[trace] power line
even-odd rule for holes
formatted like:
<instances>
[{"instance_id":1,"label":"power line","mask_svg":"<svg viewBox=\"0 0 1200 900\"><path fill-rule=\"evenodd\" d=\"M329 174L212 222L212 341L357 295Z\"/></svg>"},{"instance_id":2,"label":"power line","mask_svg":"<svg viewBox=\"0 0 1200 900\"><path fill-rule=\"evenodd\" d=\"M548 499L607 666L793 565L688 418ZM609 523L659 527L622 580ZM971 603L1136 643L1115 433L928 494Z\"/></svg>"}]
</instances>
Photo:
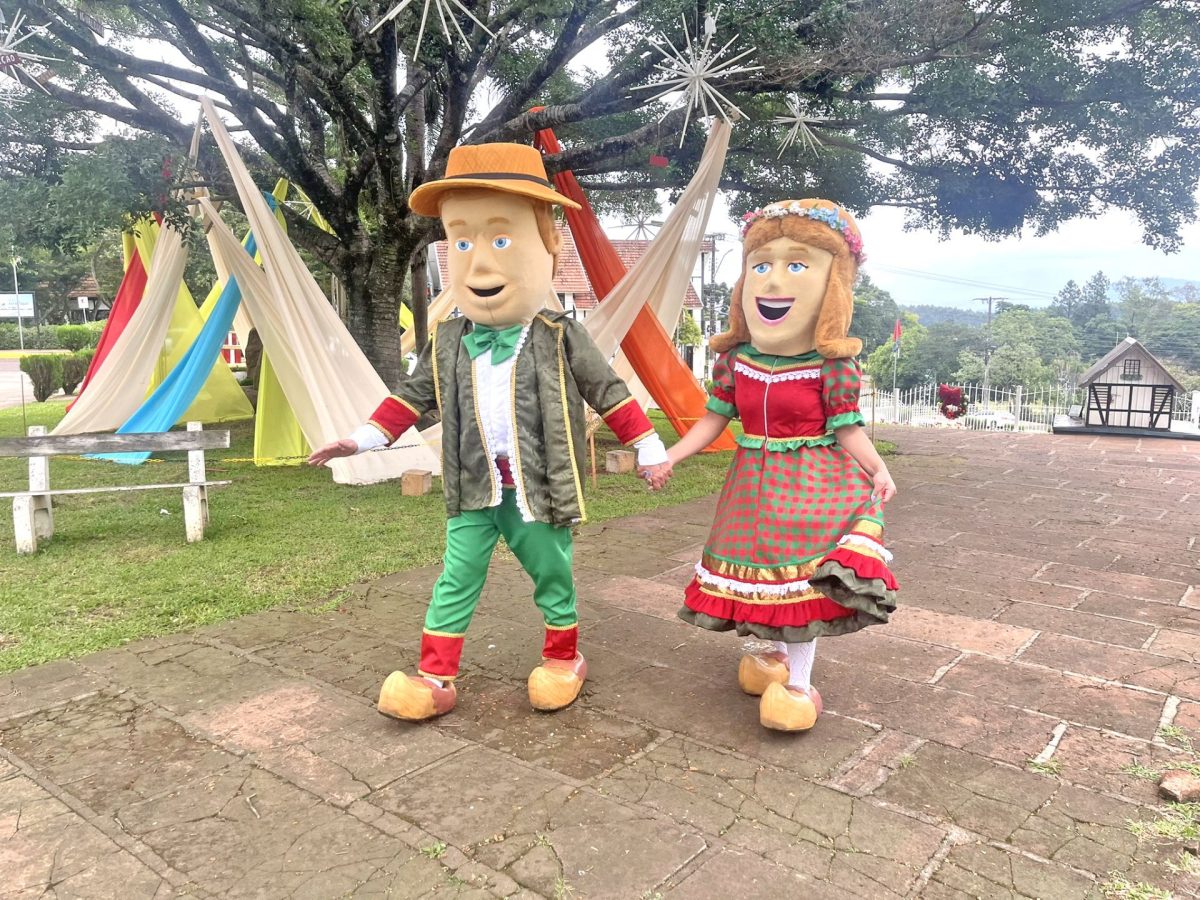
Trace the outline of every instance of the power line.
<instances>
[{"instance_id":1,"label":"power line","mask_svg":"<svg viewBox=\"0 0 1200 900\"><path fill-rule=\"evenodd\" d=\"M998 284L981 280L972 279L908 268L883 264L873 264L872 268L897 274L957 285L982 288L1014 294L1018 294L1037 299L1053 300L1056 295L1052 293L1017 287Z\"/></svg>"}]
</instances>

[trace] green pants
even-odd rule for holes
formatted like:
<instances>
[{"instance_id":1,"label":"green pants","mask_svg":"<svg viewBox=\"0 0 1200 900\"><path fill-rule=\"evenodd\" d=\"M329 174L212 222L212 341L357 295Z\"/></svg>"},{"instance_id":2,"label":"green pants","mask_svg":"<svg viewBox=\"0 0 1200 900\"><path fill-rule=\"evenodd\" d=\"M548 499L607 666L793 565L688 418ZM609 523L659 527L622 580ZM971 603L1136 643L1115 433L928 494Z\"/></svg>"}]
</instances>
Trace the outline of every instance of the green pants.
<instances>
[{"instance_id":1,"label":"green pants","mask_svg":"<svg viewBox=\"0 0 1200 900\"><path fill-rule=\"evenodd\" d=\"M533 599L545 619L546 637L543 653L547 658L574 659L576 651L577 633L576 593L572 571L573 547L571 529L538 522L523 522L512 489L504 489L501 505L483 510L468 510L448 520L443 572L436 583L425 620L420 667L421 674L447 679L457 675L463 640L482 591L495 546L501 535L534 583Z\"/></svg>"}]
</instances>

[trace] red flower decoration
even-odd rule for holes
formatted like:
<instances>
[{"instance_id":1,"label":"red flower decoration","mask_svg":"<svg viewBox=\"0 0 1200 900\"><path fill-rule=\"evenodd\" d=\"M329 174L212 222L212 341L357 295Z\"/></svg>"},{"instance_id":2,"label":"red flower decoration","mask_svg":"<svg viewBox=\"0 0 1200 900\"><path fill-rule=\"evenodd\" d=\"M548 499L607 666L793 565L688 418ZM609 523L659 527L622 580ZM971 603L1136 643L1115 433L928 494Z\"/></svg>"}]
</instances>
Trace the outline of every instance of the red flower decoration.
<instances>
[{"instance_id":1,"label":"red flower decoration","mask_svg":"<svg viewBox=\"0 0 1200 900\"><path fill-rule=\"evenodd\" d=\"M938 389L938 403L941 413L948 419L953 420L965 414L968 402L964 399L962 388L941 384Z\"/></svg>"}]
</instances>

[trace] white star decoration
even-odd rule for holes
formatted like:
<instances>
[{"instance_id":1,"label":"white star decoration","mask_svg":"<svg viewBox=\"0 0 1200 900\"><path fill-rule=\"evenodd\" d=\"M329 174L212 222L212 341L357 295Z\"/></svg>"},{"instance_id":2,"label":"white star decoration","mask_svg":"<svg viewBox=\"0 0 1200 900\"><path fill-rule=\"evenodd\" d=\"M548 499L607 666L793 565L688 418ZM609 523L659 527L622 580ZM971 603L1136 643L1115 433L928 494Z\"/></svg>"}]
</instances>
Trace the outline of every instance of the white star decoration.
<instances>
[{"instance_id":1,"label":"white star decoration","mask_svg":"<svg viewBox=\"0 0 1200 900\"><path fill-rule=\"evenodd\" d=\"M26 17L23 12L19 11L15 14L11 24L0 40L0 71L6 74L20 85L23 77L32 85L49 94L49 91L24 67L27 62L52 62L54 58L41 56L18 49L23 42L32 37L44 34L47 29L43 26L28 27L21 33ZM0 102L10 106L21 101L13 85L5 85L0 91ZM4 24L0 17L0 27Z\"/></svg>"},{"instance_id":2,"label":"white star decoration","mask_svg":"<svg viewBox=\"0 0 1200 900\"><path fill-rule=\"evenodd\" d=\"M435 6L444 33L448 41L453 42L454 38L450 29L451 23L464 44L470 44L455 15L455 6L464 13L490 36L496 38L495 34L481 21L474 14L461 0L423 0L423 8L414 51L413 58L418 57L431 5ZM371 29L371 33L378 31L383 25L396 19L414 0L402 0L380 19Z\"/></svg>"},{"instance_id":3,"label":"white star decoration","mask_svg":"<svg viewBox=\"0 0 1200 900\"><path fill-rule=\"evenodd\" d=\"M799 141L803 149L814 154L818 152L821 146L821 141L811 128L811 124L818 124L821 120L803 116L795 99L787 98L787 104L790 114L786 116L778 116L773 120L776 125L790 125L789 130L781 140L778 158L782 156L785 151Z\"/></svg>"},{"instance_id":4,"label":"white star decoration","mask_svg":"<svg viewBox=\"0 0 1200 900\"><path fill-rule=\"evenodd\" d=\"M650 41L663 54L663 60L654 66L668 77L652 84L639 86L633 90L661 89L651 100L682 91L682 100L687 109L680 140L681 147L687 125L694 110L704 117L717 113L729 123L734 112L738 117L745 117L744 112L710 83L716 79L762 70L762 66L737 65L741 60L755 52L753 47L725 60L720 59L740 35L736 35L719 49L713 49L717 12L706 18L703 42L693 40L687 29L686 19L681 16L684 27L685 46L681 51L663 34Z\"/></svg>"}]
</instances>

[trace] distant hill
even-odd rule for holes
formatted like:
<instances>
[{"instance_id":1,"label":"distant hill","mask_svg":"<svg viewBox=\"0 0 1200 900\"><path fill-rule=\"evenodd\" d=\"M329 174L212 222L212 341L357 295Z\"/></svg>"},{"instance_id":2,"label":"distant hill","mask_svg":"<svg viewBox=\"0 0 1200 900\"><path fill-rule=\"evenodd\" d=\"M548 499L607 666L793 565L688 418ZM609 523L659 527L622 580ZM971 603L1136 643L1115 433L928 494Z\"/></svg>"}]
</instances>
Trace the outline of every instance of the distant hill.
<instances>
[{"instance_id":1,"label":"distant hill","mask_svg":"<svg viewBox=\"0 0 1200 900\"><path fill-rule=\"evenodd\" d=\"M1157 279L1164 289L1176 299L1185 299L1182 295L1189 292L1200 293L1200 281L1189 279L1161 277ZM1119 301L1120 295L1117 282L1120 279L1114 279L1109 289L1109 299L1113 302Z\"/></svg>"},{"instance_id":2,"label":"distant hill","mask_svg":"<svg viewBox=\"0 0 1200 900\"><path fill-rule=\"evenodd\" d=\"M923 305L900 305L901 310L917 315L921 324L927 326L946 322L957 323L970 326L979 326L985 324L987 317L985 312L977 310L959 309L953 307L921 304Z\"/></svg>"},{"instance_id":3,"label":"distant hill","mask_svg":"<svg viewBox=\"0 0 1200 900\"><path fill-rule=\"evenodd\" d=\"M1200 281L1186 279L1170 278L1161 278L1160 281L1167 290L1173 294L1178 294L1186 292L1200 293Z\"/></svg>"}]
</instances>

